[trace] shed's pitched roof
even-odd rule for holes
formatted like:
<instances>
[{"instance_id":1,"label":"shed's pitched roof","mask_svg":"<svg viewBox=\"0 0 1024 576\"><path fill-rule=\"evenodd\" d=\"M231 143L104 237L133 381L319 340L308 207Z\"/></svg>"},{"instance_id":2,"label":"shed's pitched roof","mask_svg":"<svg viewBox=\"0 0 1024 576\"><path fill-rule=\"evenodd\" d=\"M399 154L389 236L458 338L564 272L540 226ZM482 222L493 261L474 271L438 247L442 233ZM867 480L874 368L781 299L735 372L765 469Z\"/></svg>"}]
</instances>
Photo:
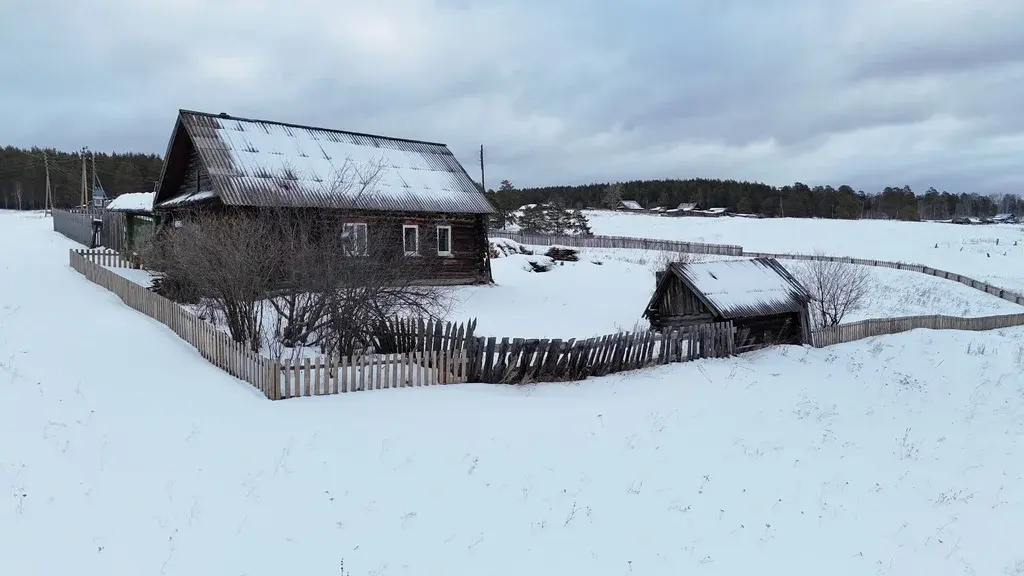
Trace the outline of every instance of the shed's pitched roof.
<instances>
[{"instance_id":1,"label":"shed's pitched roof","mask_svg":"<svg viewBox=\"0 0 1024 576\"><path fill-rule=\"evenodd\" d=\"M165 172L169 163L175 138L181 130L186 133L209 174L214 194L226 205L315 207L372 210L487 214L495 210L445 144L380 136L181 110L168 149ZM158 205L171 198L174 191L158 194Z\"/></svg>"},{"instance_id":2,"label":"shed's pitched roof","mask_svg":"<svg viewBox=\"0 0 1024 576\"><path fill-rule=\"evenodd\" d=\"M119 195L106 205L106 210L118 212L129 212L148 213L152 212L153 206L154 192L142 192L140 193L128 193Z\"/></svg>"},{"instance_id":3,"label":"shed's pitched roof","mask_svg":"<svg viewBox=\"0 0 1024 576\"><path fill-rule=\"evenodd\" d=\"M637 201L631 200L621 200L620 205L628 209L635 210L643 210L643 208Z\"/></svg>"},{"instance_id":4,"label":"shed's pitched roof","mask_svg":"<svg viewBox=\"0 0 1024 576\"><path fill-rule=\"evenodd\" d=\"M674 263L669 266L670 273L663 276L647 309L654 307L671 278L678 278L719 318L740 318L802 311L811 298L809 293L796 278L774 259L765 258L742 260L729 260L687 264Z\"/></svg>"}]
</instances>

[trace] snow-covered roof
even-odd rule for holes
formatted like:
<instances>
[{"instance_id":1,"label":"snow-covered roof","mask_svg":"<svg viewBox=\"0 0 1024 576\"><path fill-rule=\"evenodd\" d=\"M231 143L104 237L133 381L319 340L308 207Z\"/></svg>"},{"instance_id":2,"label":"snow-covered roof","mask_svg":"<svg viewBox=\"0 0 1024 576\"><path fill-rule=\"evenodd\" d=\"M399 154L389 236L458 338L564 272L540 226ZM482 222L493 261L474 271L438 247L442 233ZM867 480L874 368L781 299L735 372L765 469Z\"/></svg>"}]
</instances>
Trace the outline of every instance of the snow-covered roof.
<instances>
[{"instance_id":1,"label":"snow-covered roof","mask_svg":"<svg viewBox=\"0 0 1024 576\"><path fill-rule=\"evenodd\" d=\"M184 148L175 146L175 139L186 133L209 175L213 190L222 203L229 205L313 207L372 210L488 214L495 210L445 144L410 140L182 110L169 146L158 202L160 206L178 189L167 176L172 154L188 152ZM165 184L170 190L163 194Z\"/></svg>"},{"instance_id":2,"label":"snow-covered roof","mask_svg":"<svg viewBox=\"0 0 1024 576\"><path fill-rule=\"evenodd\" d=\"M128 193L119 195L106 205L106 210L110 211L129 212L137 212L148 213L152 212L153 206L154 192L143 192L141 193Z\"/></svg>"},{"instance_id":3,"label":"snow-covered roof","mask_svg":"<svg viewBox=\"0 0 1024 576\"><path fill-rule=\"evenodd\" d=\"M162 201L158 204L160 208L177 207L193 204L205 200L215 199L216 195L213 191L193 191L184 193L169 199Z\"/></svg>"},{"instance_id":4,"label":"snow-covered roof","mask_svg":"<svg viewBox=\"0 0 1024 576\"><path fill-rule=\"evenodd\" d=\"M643 208L637 201L631 200L621 200L620 205L625 208L632 210L643 210Z\"/></svg>"},{"instance_id":5,"label":"snow-covered roof","mask_svg":"<svg viewBox=\"0 0 1024 576\"><path fill-rule=\"evenodd\" d=\"M780 264L771 258L755 258L757 259L717 261L684 264L675 262L668 267L671 273L662 279L648 308L653 307L664 291L667 282L674 276L687 285L702 302L718 317L727 319L776 314L801 311L810 298L809 292Z\"/></svg>"}]
</instances>

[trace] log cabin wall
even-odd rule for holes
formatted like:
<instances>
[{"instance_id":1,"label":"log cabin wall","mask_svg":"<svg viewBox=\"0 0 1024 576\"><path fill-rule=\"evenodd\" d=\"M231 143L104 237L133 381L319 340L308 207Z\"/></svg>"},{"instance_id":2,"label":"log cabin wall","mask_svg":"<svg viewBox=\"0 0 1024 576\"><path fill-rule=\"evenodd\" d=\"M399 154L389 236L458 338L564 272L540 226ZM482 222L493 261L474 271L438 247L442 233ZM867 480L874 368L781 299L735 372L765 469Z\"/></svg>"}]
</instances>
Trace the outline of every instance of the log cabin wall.
<instances>
[{"instance_id":1,"label":"log cabin wall","mask_svg":"<svg viewBox=\"0 0 1024 576\"><path fill-rule=\"evenodd\" d=\"M486 215L397 212L378 212L335 210L307 208L284 208L286 212L296 218L319 223L316 233L336 236L341 243L345 223L366 224L368 252L368 259L384 264L393 259L417 258L423 265L410 267L410 271L427 284L454 285L488 283L492 281L489 264L488 243L486 233ZM258 209L246 207L228 207L216 202L162 211L169 226L176 220L187 220L206 214L254 213ZM405 256L403 230L406 225L418 226L418 255ZM451 226L451 255L443 255L438 253L438 226Z\"/></svg>"}]
</instances>

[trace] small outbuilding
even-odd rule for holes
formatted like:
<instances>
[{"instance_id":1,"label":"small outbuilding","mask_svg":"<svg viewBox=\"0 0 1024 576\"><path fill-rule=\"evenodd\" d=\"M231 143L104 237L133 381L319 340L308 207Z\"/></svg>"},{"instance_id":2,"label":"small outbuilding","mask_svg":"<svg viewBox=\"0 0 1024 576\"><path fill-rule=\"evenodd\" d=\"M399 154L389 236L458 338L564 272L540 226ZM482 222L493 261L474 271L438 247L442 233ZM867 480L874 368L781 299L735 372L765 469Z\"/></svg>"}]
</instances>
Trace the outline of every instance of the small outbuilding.
<instances>
[{"instance_id":1,"label":"small outbuilding","mask_svg":"<svg viewBox=\"0 0 1024 576\"><path fill-rule=\"evenodd\" d=\"M773 258L690 263L673 263L657 275L656 289L643 315L651 324L652 329L664 332L693 325L732 320L735 330L735 350L742 351L773 344L799 344L811 342L809 310L810 294L795 277Z\"/></svg>"},{"instance_id":2,"label":"small outbuilding","mask_svg":"<svg viewBox=\"0 0 1024 576\"><path fill-rule=\"evenodd\" d=\"M123 215L123 219L119 224L124 227L122 231L116 232L122 237L117 245L122 247L124 252L128 254L137 251L144 241L152 235L155 227L155 222L153 216L153 208L154 192L142 192L121 194L108 203L105 208L107 213L119 213ZM104 218L104 228L111 224L108 218Z\"/></svg>"}]
</instances>

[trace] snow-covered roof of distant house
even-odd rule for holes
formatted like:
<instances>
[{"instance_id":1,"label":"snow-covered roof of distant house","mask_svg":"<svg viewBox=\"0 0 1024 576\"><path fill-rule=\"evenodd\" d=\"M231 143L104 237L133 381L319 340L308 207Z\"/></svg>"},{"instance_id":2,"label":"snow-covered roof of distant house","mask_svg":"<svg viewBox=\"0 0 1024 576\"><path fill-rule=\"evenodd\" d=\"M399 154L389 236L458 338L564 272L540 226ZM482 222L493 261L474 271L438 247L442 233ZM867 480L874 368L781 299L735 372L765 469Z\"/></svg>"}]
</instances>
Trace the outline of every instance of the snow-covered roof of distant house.
<instances>
[{"instance_id":1,"label":"snow-covered roof of distant house","mask_svg":"<svg viewBox=\"0 0 1024 576\"><path fill-rule=\"evenodd\" d=\"M631 200L621 200L620 205L625 208L632 210L643 210L643 208L637 201Z\"/></svg>"},{"instance_id":2,"label":"snow-covered roof of distant house","mask_svg":"<svg viewBox=\"0 0 1024 576\"><path fill-rule=\"evenodd\" d=\"M130 193L122 194L114 198L110 203L106 205L106 210L118 212L128 212L151 213L153 208L154 192L142 192L140 193Z\"/></svg>"},{"instance_id":3,"label":"snow-covered roof of distant house","mask_svg":"<svg viewBox=\"0 0 1024 576\"><path fill-rule=\"evenodd\" d=\"M726 212L727 208L723 207L713 207L707 209L706 212L711 213L720 214Z\"/></svg>"},{"instance_id":4,"label":"snow-covered roof of distant house","mask_svg":"<svg viewBox=\"0 0 1024 576\"><path fill-rule=\"evenodd\" d=\"M676 209L684 211L689 211L693 210L697 208L697 203L681 203Z\"/></svg>"},{"instance_id":5,"label":"snow-covered roof of distant house","mask_svg":"<svg viewBox=\"0 0 1024 576\"><path fill-rule=\"evenodd\" d=\"M993 215L993 220L1010 220L1015 218L1014 214L1008 213L1001 213L994 216Z\"/></svg>"},{"instance_id":6,"label":"snow-covered roof of distant house","mask_svg":"<svg viewBox=\"0 0 1024 576\"><path fill-rule=\"evenodd\" d=\"M396 211L487 214L495 211L487 199L445 144L365 134L275 122L181 110L169 143L156 202L158 208L180 192L188 162L187 155L193 148L208 173L213 192L222 204L242 206L281 206Z\"/></svg>"},{"instance_id":7,"label":"snow-covered roof of distant house","mask_svg":"<svg viewBox=\"0 0 1024 576\"><path fill-rule=\"evenodd\" d=\"M767 257L743 260L717 261L685 264L675 262L668 267L671 273L663 276L647 309L654 307L672 277L679 278L719 318L739 318L795 312L799 312L810 299L810 295L797 279L775 260Z\"/></svg>"}]
</instances>

